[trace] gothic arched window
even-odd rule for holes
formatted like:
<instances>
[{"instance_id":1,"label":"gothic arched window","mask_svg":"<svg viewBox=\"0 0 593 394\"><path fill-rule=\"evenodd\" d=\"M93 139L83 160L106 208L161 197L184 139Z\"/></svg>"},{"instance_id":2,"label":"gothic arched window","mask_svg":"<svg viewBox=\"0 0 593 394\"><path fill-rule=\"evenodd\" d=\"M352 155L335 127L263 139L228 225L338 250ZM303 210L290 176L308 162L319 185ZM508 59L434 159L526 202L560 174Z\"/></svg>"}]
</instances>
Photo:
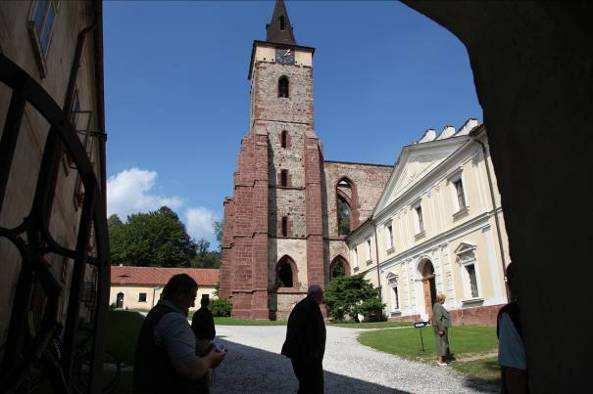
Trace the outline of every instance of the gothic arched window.
<instances>
[{"instance_id":1,"label":"gothic arched window","mask_svg":"<svg viewBox=\"0 0 593 394\"><path fill-rule=\"evenodd\" d=\"M289 256L284 256L278 263L276 268L277 282L280 287L294 287L293 274L293 266L294 262L292 260Z\"/></svg>"},{"instance_id":2,"label":"gothic arched window","mask_svg":"<svg viewBox=\"0 0 593 394\"><path fill-rule=\"evenodd\" d=\"M339 195L337 197L337 204L338 226L338 235L348 235L350 232L350 226L351 210L349 205L345 199Z\"/></svg>"},{"instance_id":3,"label":"gothic arched window","mask_svg":"<svg viewBox=\"0 0 593 394\"><path fill-rule=\"evenodd\" d=\"M289 96L289 81L287 77L285 76L281 76L278 82L278 97L284 98L288 98Z\"/></svg>"},{"instance_id":4,"label":"gothic arched window","mask_svg":"<svg viewBox=\"0 0 593 394\"><path fill-rule=\"evenodd\" d=\"M330 280L338 277L346 276L350 276L350 271L348 263L342 256L336 256L332 261L330 265Z\"/></svg>"}]
</instances>

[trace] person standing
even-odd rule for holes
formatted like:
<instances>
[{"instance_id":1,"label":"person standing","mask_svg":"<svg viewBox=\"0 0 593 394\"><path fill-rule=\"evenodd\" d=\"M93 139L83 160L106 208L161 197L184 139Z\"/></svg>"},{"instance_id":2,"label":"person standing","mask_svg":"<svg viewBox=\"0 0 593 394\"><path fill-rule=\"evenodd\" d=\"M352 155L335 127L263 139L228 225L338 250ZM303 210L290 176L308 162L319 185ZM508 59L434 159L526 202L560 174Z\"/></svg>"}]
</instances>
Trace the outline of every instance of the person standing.
<instances>
[{"instance_id":1,"label":"person standing","mask_svg":"<svg viewBox=\"0 0 593 394\"><path fill-rule=\"evenodd\" d=\"M214 340L216 334L214 321L212 313L208 308L209 302L209 294L203 294L200 301L201 307L193 314L191 327L196 337L196 354L200 357L207 355L214 345L212 341ZM195 393L200 393L205 394L209 393L209 388L212 382L212 375L210 371L196 382L196 386Z\"/></svg>"},{"instance_id":2,"label":"person standing","mask_svg":"<svg viewBox=\"0 0 593 394\"><path fill-rule=\"evenodd\" d=\"M509 292L510 302L499 310L497 321L497 334L499 342L499 352L498 359L501 370L501 392L513 394L518 393L522 394L529 392L528 383L528 374L526 353L524 343L523 333L519 303L519 294L512 262L507 266L506 275Z\"/></svg>"},{"instance_id":3,"label":"person standing","mask_svg":"<svg viewBox=\"0 0 593 394\"><path fill-rule=\"evenodd\" d=\"M169 392L180 394L188 394L194 392L195 382L206 374L209 369L217 367L223 360L226 352L212 349L203 357L196 356L196 339L187 320L189 308L194 305L198 287L197 283L188 274L179 274L171 277L163 290L160 301L150 311L144 321L139 334L135 357L134 372L134 393L153 394Z\"/></svg>"},{"instance_id":4,"label":"person standing","mask_svg":"<svg viewBox=\"0 0 593 394\"><path fill-rule=\"evenodd\" d=\"M305 298L295 305L288 319L286 339L283 345L281 354L291 359L292 364L295 375L299 382L298 393L324 393L324 380L322 363L325 349L326 331L324 320L319 306L323 301L323 291L319 285L311 285Z\"/></svg>"},{"instance_id":5,"label":"person standing","mask_svg":"<svg viewBox=\"0 0 593 394\"><path fill-rule=\"evenodd\" d=\"M448 312L443 305L446 298L444 294L438 294L435 302L433 306L433 312L432 323L435 334L437 355L437 365L446 365L450 359L450 351L448 335L448 330L451 325L450 317Z\"/></svg>"}]
</instances>

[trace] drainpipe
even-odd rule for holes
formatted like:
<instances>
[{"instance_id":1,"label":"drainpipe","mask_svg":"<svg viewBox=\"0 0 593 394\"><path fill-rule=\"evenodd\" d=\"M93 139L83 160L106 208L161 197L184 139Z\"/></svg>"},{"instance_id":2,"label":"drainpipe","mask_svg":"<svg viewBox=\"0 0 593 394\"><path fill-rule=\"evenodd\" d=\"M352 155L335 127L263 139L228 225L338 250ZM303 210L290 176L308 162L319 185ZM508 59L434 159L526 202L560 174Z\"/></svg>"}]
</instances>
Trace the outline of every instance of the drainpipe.
<instances>
[{"instance_id":1,"label":"drainpipe","mask_svg":"<svg viewBox=\"0 0 593 394\"><path fill-rule=\"evenodd\" d=\"M481 146L482 152L484 158L486 174L487 174L489 188L492 206L492 211L494 214L496 230L497 230L497 235L501 257L501 264L503 275L504 276L506 269L505 255L503 245L502 235L500 227L500 223L498 215L496 211L496 203L493 183L489 165L487 157L487 149L484 143L477 138L477 136L472 136L473 141L477 142ZM507 302L511 301L510 300L510 294L509 290L508 285L505 280L505 291L507 298Z\"/></svg>"},{"instance_id":2,"label":"drainpipe","mask_svg":"<svg viewBox=\"0 0 593 394\"><path fill-rule=\"evenodd\" d=\"M382 303L382 289L380 276L379 263L378 239L378 236L376 224L371 222L372 223L374 227L375 241L375 246L377 271L377 275L379 294L379 298Z\"/></svg>"}]
</instances>

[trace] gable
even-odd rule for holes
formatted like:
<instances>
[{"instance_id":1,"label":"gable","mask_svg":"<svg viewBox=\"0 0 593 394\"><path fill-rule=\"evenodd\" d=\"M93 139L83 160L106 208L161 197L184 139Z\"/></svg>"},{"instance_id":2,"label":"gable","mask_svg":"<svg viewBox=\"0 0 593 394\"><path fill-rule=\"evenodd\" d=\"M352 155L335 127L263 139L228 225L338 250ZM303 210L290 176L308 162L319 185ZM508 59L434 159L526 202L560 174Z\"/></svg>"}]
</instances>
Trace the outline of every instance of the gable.
<instances>
[{"instance_id":1,"label":"gable","mask_svg":"<svg viewBox=\"0 0 593 394\"><path fill-rule=\"evenodd\" d=\"M459 148L467 140L464 138L450 138L445 140L440 140L407 146L403 149L398 163L391 177L374 212L379 212L402 195L421 179L439 165Z\"/></svg>"}]
</instances>

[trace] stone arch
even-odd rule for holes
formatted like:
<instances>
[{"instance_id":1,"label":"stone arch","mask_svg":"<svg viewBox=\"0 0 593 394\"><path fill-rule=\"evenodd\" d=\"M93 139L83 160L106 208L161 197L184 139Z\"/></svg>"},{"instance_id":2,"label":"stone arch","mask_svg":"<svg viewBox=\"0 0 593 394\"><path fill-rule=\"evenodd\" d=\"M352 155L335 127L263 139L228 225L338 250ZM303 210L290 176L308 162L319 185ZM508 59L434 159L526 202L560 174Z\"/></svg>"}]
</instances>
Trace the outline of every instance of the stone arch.
<instances>
[{"instance_id":1,"label":"stone arch","mask_svg":"<svg viewBox=\"0 0 593 394\"><path fill-rule=\"evenodd\" d=\"M276 274L276 288L299 288L298 277L298 269L296 263L289 255L285 255L277 261L275 272Z\"/></svg>"},{"instance_id":2,"label":"stone arch","mask_svg":"<svg viewBox=\"0 0 593 394\"><path fill-rule=\"evenodd\" d=\"M336 277L341 276L350 276L351 272L350 270L350 266L347 260L341 255L336 255L333 259L330 264L329 272L330 280ZM341 271L343 273L340 275L337 274L337 271ZM341 270L340 269L341 266Z\"/></svg>"},{"instance_id":3,"label":"stone arch","mask_svg":"<svg viewBox=\"0 0 593 394\"><path fill-rule=\"evenodd\" d=\"M336 204L337 230L338 235L346 235L358 226L359 221L358 198L356 184L349 178L345 176L341 176L335 184ZM345 217L346 213L348 217L348 223L345 222Z\"/></svg>"}]
</instances>

